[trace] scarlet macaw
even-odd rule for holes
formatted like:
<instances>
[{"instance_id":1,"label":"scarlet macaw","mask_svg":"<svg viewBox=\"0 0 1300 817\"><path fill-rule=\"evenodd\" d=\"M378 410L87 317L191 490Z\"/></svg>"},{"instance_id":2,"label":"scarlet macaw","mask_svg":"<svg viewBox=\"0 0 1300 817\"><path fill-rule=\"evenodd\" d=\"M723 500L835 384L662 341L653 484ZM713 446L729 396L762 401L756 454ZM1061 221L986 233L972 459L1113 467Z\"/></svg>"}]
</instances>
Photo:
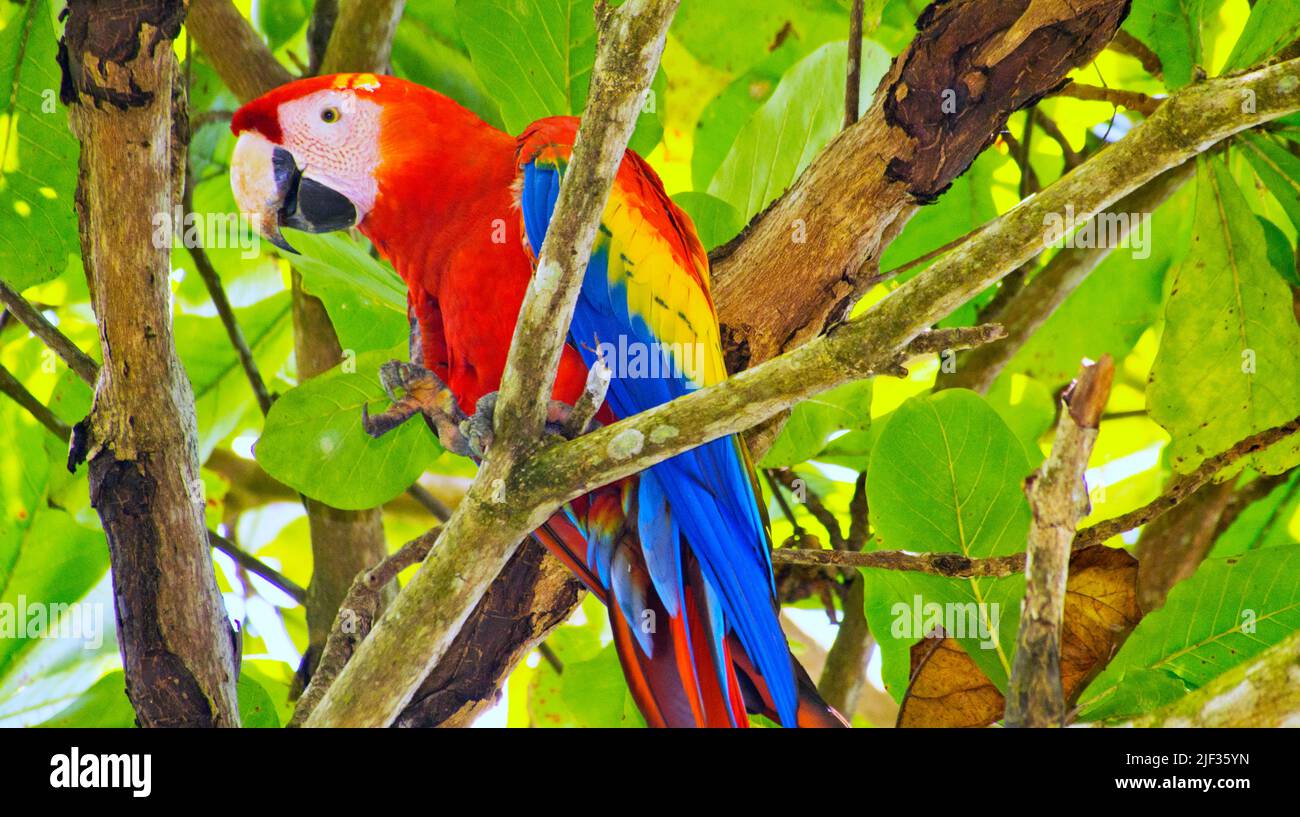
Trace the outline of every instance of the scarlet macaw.
<instances>
[{"instance_id":1,"label":"scarlet macaw","mask_svg":"<svg viewBox=\"0 0 1300 817\"><path fill-rule=\"evenodd\" d=\"M407 283L409 308L420 337L412 355L448 387L457 407L466 412L499 386L516 318L553 210L579 121L571 116L542 119L512 138L435 91L394 77L343 73L291 82L242 107L233 117L232 185L240 208L255 214L263 235L286 250L281 225L318 233L358 226ZM766 522L745 446L731 436L699 447L577 501L536 533L607 605L618 651L634 698L650 726L745 726L748 711L764 713L785 725L843 725L790 654L779 625ZM708 282L708 259L687 216L669 199L653 169L630 150L619 168L580 293L552 397L572 405L583 391L589 367L602 347L658 355L654 369L614 365L602 421L629 416L726 377Z\"/></svg>"}]
</instances>

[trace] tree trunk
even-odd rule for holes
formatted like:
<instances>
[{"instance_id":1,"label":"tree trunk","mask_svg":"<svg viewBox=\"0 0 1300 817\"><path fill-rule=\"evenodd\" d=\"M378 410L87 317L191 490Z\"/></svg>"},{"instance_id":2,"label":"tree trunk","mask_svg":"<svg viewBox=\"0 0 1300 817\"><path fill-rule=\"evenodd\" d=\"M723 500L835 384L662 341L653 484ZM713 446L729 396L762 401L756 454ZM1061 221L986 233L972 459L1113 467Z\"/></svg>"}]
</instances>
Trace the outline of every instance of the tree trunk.
<instances>
[{"instance_id":1,"label":"tree trunk","mask_svg":"<svg viewBox=\"0 0 1300 817\"><path fill-rule=\"evenodd\" d=\"M179 201L187 131L184 94L172 45L186 12L180 0L72 0L61 55L64 69L63 98L71 107L71 125L82 144L77 200L83 257L104 356L88 426L90 496L108 538L119 639L128 693L141 726L238 726L234 641L214 576L204 517L204 501L197 457L195 409L190 384L175 351L171 324L170 245L153 246L154 217Z\"/></svg>"}]
</instances>

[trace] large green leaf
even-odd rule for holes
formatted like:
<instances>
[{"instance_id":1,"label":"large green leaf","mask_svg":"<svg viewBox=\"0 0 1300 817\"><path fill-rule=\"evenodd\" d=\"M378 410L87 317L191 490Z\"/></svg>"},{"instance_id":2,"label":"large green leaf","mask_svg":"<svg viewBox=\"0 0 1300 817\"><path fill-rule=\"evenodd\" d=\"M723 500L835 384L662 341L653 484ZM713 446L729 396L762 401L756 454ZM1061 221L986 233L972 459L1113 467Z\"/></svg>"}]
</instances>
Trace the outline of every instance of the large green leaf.
<instances>
[{"instance_id":1,"label":"large green leaf","mask_svg":"<svg viewBox=\"0 0 1300 817\"><path fill-rule=\"evenodd\" d=\"M843 83L847 62L847 42L834 42L820 47L789 70L774 93L750 118L737 134L734 144L709 184L708 192L730 203L747 221L783 192L841 128L843 123ZM866 100L887 69L890 58L881 47L868 41L863 43L861 76Z\"/></svg>"},{"instance_id":2,"label":"large green leaf","mask_svg":"<svg viewBox=\"0 0 1300 817\"><path fill-rule=\"evenodd\" d=\"M822 393L795 406L777 438L762 460L762 468L788 467L816 457L824 448L831 434L837 431L865 431L870 425L871 381L864 380L850 383Z\"/></svg>"},{"instance_id":3,"label":"large green leaf","mask_svg":"<svg viewBox=\"0 0 1300 817\"><path fill-rule=\"evenodd\" d=\"M1153 368L1147 396L1150 416L1171 434L1170 459L1175 471L1186 472L1248 435L1288 421L1300 413L1300 330L1292 309L1290 289L1269 260L1264 230L1235 184L1226 166L1216 158L1198 160L1197 200L1192 250L1177 270L1165 312L1165 330ZM1256 468L1272 474L1300 462L1300 440L1290 439L1249 458Z\"/></svg>"},{"instance_id":4,"label":"large green leaf","mask_svg":"<svg viewBox=\"0 0 1300 817\"><path fill-rule=\"evenodd\" d=\"M1164 280L1169 269L1187 250L1194 194L1190 185L1157 209L1143 229L1150 253L1117 247L1107 257L1027 341L1007 367L1005 377L1012 373L1025 373L1054 389L1069 382L1077 374L1082 358L1097 359L1105 352L1122 361L1161 313Z\"/></svg>"},{"instance_id":5,"label":"large green leaf","mask_svg":"<svg viewBox=\"0 0 1300 817\"><path fill-rule=\"evenodd\" d=\"M688 191L672 196L673 201L691 217L697 235L706 250L711 250L735 237L744 226L739 214L729 203L703 192Z\"/></svg>"},{"instance_id":6,"label":"large green leaf","mask_svg":"<svg viewBox=\"0 0 1300 817\"><path fill-rule=\"evenodd\" d=\"M439 0L407 5L394 37L392 59L397 74L445 94L474 112L490 124L500 127L502 122L496 103L488 93L471 62L455 24L454 3L450 0Z\"/></svg>"},{"instance_id":7,"label":"large green leaf","mask_svg":"<svg viewBox=\"0 0 1300 817\"><path fill-rule=\"evenodd\" d=\"M548 115L578 115L584 110L595 54L594 6L587 0L456 0L456 21L479 78L497 103L506 131L517 135L530 123ZM642 154L653 148L662 134L661 112L666 92L666 79L660 69L652 84L654 104L645 106L629 145Z\"/></svg>"},{"instance_id":8,"label":"large green leaf","mask_svg":"<svg viewBox=\"0 0 1300 817\"><path fill-rule=\"evenodd\" d=\"M975 393L965 390L946 390L937 394L912 398L893 412L872 449L867 484L868 501L879 548L927 552L956 552L975 559L1023 551L1031 517L1021 486L1030 469L1022 445L998 414ZM1014 642L1023 577L1004 579L951 579L890 571L867 571L867 582L876 588L867 594L867 618L881 645L886 662L897 677L899 664L907 666L907 647L922 635L898 617L899 609L914 610L917 604L966 605L978 615L977 624L987 628L986 638L968 633L959 641L985 673L1001 688L1005 688Z\"/></svg>"},{"instance_id":9,"label":"large green leaf","mask_svg":"<svg viewBox=\"0 0 1300 817\"><path fill-rule=\"evenodd\" d=\"M294 232L288 240L302 255L294 259L294 266L302 275L305 288L324 303L343 349L357 354L391 347L406 340L409 333L406 286L391 266L369 255L367 245L341 233L311 235Z\"/></svg>"},{"instance_id":10,"label":"large green leaf","mask_svg":"<svg viewBox=\"0 0 1300 817\"><path fill-rule=\"evenodd\" d=\"M1250 16L1224 66L1225 73L1255 65L1296 39L1300 32L1300 4L1292 0L1256 0L1252 5Z\"/></svg>"},{"instance_id":11,"label":"large green leaf","mask_svg":"<svg viewBox=\"0 0 1300 817\"><path fill-rule=\"evenodd\" d=\"M1224 0L1135 0L1124 25L1127 30L1154 50L1161 60L1165 83L1172 90L1181 87L1191 81L1196 67L1202 64L1203 57L1201 29L1202 22L1215 15Z\"/></svg>"},{"instance_id":12,"label":"large green leaf","mask_svg":"<svg viewBox=\"0 0 1300 817\"><path fill-rule=\"evenodd\" d=\"M45 728L129 728L136 726L135 713L126 694L124 674L120 669L102 676L93 686L49 720L38 725Z\"/></svg>"},{"instance_id":13,"label":"large green leaf","mask_svg":"<svg viewBox=\"0 0 1300 817\"><path fill-rule=\"evenodd\" d=\"M255 448L256 459L270 475L310 497L337 508L350 510L372 508L394 498L411 485L441 452L435 437L419 416L376 440L368 436L362 427L362 406L370 405L376 412L386 408L388 400L378 379L378 368L394 354L380 351L358 356L354 372L344 372L338 367L287 392L276 401L267 417L264 431Z\"/></svg>"},{"instance_id":14,"label":"large green leaf","mask_svg":"<svg viewBox=\"0 0 1300 817\"><path fill-rule=\"evenodd\" d=\"M801 53L806 53L827 42L845 38L848 30L848 6L835 0L767 0L757 3L747 0L684 0L675 18L672 31L695 57L710 66L734 75L742 74L788 40L796 40Z\"/></svg>"},{"instance_id":15,"label":"large green leaf","mask_svg":"<svg viewBox=\"0 0 1300 817\"><path fill-rule=\"evenodd\" d=\"M1300 628L1300 544L1255 550L1236 556L1207 560L1198 569L1195 575L1172 588L1164 607L1144 618L1112 661L1080 698L1085 719L1130 716L1142 711L1131 708L1138 699L1147 708L1178 698L1186 689L1197 689L1227 670L1246 661ZM1152 683L1152 672L1165 676L1164 683ZM1137 683L1143 694L1137 697L1127 687ZM1170 675L1180 683L1168 682Z\"/></svg>"},{"instance_id":16,"label":"large green leaf","mask_svg":"<svg viewBox=\"0 0 1300 817\"><path fill-rule=\"evenodd\" d=\"M0 112L0 278L18 290L58 277L67 267L69 255L77 253L78 241L73 202L79 146L68 129L66 110L59 101L60 71L56 59L56 34L48 1L32 0L24 5L9 3L0 15L0 78L4 102Z\"/></svg>"},{"instance_id":17,"label":"large green leaf","mask_svg":"<svg viewBox=\"0 0 1300 817\"><path fill-rule=\"evenodd\" d=\"M1270 139L1246 132L1241 139L1242 151L1258 175L1285 211L1292 223L1300 231L1300 159Z\"/></svg>"}]
</instances>

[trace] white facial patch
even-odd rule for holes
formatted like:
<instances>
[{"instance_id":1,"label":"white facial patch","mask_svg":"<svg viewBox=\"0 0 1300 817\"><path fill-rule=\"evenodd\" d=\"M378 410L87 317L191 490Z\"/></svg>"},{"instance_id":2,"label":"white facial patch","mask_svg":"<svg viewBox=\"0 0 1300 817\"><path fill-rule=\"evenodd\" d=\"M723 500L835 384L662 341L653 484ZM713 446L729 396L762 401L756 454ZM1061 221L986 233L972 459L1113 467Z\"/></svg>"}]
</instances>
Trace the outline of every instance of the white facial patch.
<instances>
[{"instance_id":1,"label":"white facial patch","mask_svg":"<svg viewBox=\"0 0 1300 817\"><path fill-rule=\"evenodd\" d=\"M280 123L284 136L284 147L290 151L303 174L346 196L358 210L358 223L374 205L378 187L374 172L379 164L380 106L371 100L360 98L354 91L326 89L282 105L279 112Z\"/></svg>"}]
</instances>

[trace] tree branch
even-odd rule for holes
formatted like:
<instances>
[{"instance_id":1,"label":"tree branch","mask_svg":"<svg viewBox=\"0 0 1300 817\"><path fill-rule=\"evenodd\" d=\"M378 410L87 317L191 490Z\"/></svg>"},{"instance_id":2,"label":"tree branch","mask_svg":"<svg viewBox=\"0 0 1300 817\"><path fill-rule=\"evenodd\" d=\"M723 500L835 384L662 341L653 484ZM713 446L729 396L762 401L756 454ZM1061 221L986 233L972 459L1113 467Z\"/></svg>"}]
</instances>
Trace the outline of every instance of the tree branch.
<instances>
[{"instance_id":1,"label":"tree branch","mask_svg":"<svg viewBox=\"0 0 1300 817\"><path fill-rule=\"evenodd\" d=\"M300 604L306 600L307 591L299 585L281 573L242 549L229 540L210 530L208 530L208 537L212 547L228 556L251 573L261 577L284 592Z\"/></svg>"},{"instance_id":2,"label":"tree branch","mask_svg":"<svg viewBox=\"0 0 1300 817\"><path fill-rule=\"evenodd\" d=\"M337 18L332 27L332 32L320 73L336 73L342 71L368 71L387 74L393 39L405 5L405 0L344 0L339 6Z\"/></svg>"},{"instance_id":3,"label":"tree branch","mask_svg":"<svg viewBox=\"0 0 1300 817\"><path fill-rule=\"evenodd\" d=\"M1008 116L1055 88L1072 67L1086 63L1105 46L1128 8L1125 0L1096 0L1070 4L1057 0L952 0L930 6L917 21L918 34L882 81L870 111L828 145L783 196L756 218L737 239L712 253L713 294L721 322L730 371L734 372L796 347L843 318L876 279L874 261L920 205L934 200L1004 128Z\"/></svg>"},{"instance_id":4,"label":"tree branch","mask_svg":"<svg viewBox=\"0 0 1300 817\"><path fill-rule=\"evenodd\" d=\"M1027 480L1025 490L1033 516L1026 552L1026 588L1006 703L1005 724L1009 727L1058 727L1063 725L1066 708L1061 679L1061 636L1071 547L1078 521L1089 504L1084 477L1114 376L1114 361L1106 354L1096 365L1085 365L1061 401L1060 418L1051 454L1038 471Z\"/></svg>"},{"instance_id":5,"label":"tree branch","mask_svg":"<svg viewBox=\"0 0 1300 817\"><path fill-rule=\"evenodd\" d=\"M11 398L54 435L65 441L70 438L72 428L61 420L43 403L39 400L4 366L0 366L0 392Z\"/></svg>"},{"instance_id":6,"label":"tree branch","mask_svg":"<svg viewBox=\"0 0 1300 817\"><path fill-rule=\"evenodd\" d=\"M1168 511L1212 479L1216 474L1243 457L1261 450L1300 431L1300 415L1286 423L1248 436L1225 451L1205 460L1196 470L1174 481L1164 494L1146 505L1120 516L1101 522L1079 531L1075 541L1075 548L1103 543L1112 537L1146 524Z\"/></svg>"},{"instance_id":7,"label":"tree branch","mask_svg":"<svg viewBox=\"0 0 1300 817\"><path fill-rule=\"evenodd\" d=\"M959 356L954 372L939 372L935 389L966 388L984 394L1024 345L1065 301L1110 254L1119 242L1099 241L1092 247L1072 246L1060 249L1037 274L994 315L1006 328L1006 338L975 348ZM1194 176L1195 163L1189 161L1157 177L1094 218L1094 228L1101 234L1111 234L1102 224L1112 218L1120 227L1114 232L1120 241L1128 236L1138 216L1151 214Z\"/></svg>"},{"instance_id":8,"label":"tree branch","mask_svg":"<svg viewBox=\"0 0 1300 817\"><path fill-rule=\"evenodd\" d=\"M46 319L44 315L4 282L0 280L0 300L11 315L15 317L49 348L57 354L77 375L85 383L93 387L96 381L98 372L98 364Z\"/></svg>"},{"instance_id":9,"label":"tree branch","mask_svg":"<svg viewBox=\"0 0 1300 817\"><path fill-rule=\"evenodd\" d=\"M1138 92L1106 87L1094 86L1071 81L1056 94L1058 95L1088 101L1101 101L1110 103L1116 106L1136 111L1147 117L1155 113L1163 101Z\"/></svg>"}]
</instances>

